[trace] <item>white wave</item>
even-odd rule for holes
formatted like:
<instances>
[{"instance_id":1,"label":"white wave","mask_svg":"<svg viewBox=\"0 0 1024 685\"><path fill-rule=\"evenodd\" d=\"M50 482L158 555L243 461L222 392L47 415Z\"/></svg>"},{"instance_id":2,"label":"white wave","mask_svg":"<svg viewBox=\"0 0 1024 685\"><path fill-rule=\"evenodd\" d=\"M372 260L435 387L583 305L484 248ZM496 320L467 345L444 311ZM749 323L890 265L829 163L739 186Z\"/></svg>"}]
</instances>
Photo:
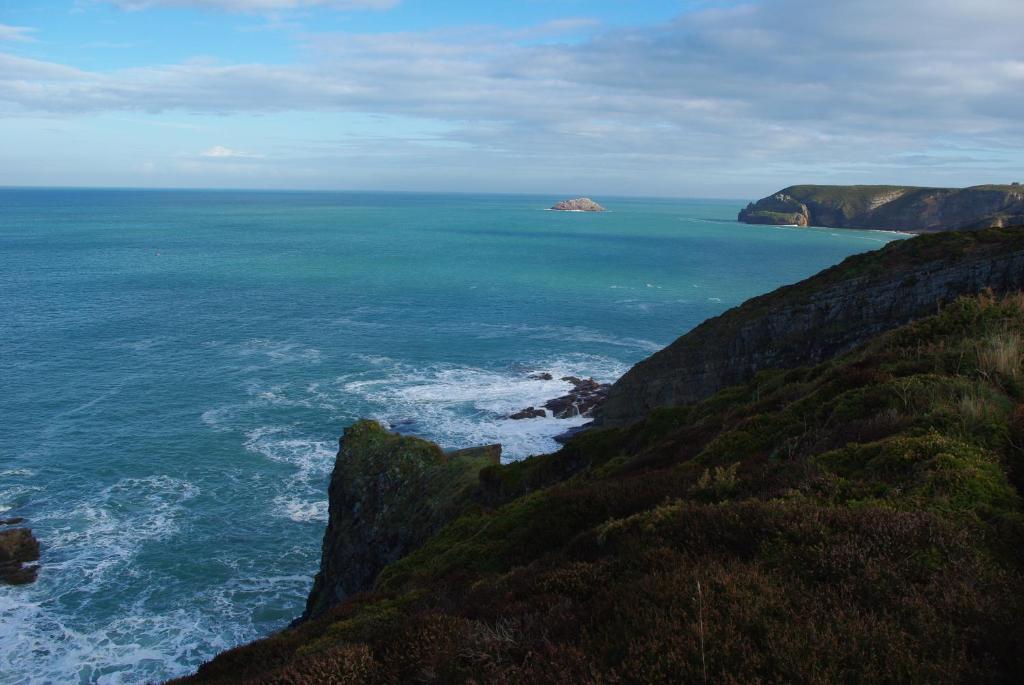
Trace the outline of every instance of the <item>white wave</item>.
<instances>
[{"instance_id":1,"label":"white wave","mask_svg":"<svg viewBox=\"0 0 1024 685\"><path fill-rule=\"evenodd\" d=\"M299 499L285 495L279 495L273 499L274 510L277 514L296 522L326 522L328 518L328 502L325 496L318 500L312 501Z\"/></svg>"},{"instance_id":2,"label":"white wave","mask_svg":"<svg viewBox=\"0 0 1024 685\"><path fill-rule=\"evenodd\" d=\"M546 326L475 324L470 327L453 328L455 332L469 334L481 339L498 339L512 337L540 340L554 340L566 343L602 344L617 347L635 349L646 352L659 351L664 345L650 340L614 335L581 326Z\"/></svg>"},{"instance_id":3,"label":"white wave","mask_svg":"<svg viewBox=\"0 0 1024 685\"><path fill-rule=\"evenodd\" d=\"M142 597L122 615L90 624L54 610L54 601L43 592L68 592L67 588L54 587L42 577L35 585L18 588L18 593L0 594L0 672L0 682L11 685L76 682L108 685L150 683L185 674L193 669L207 656L253 639L259 635L252 622L252 614L260 601L275 601L275 596L287 595L290 602L298 602L301 590L308 587L308 578L266 578L255 584L236 583L191 597L180 606L156 608L148 604L148 597ZM117 594L116 584L105 584L106 592Z\"/></svg>"},{"instance_id":4,"label":"white wave","mask_svg":"<svg viewBox=\"0 0 1024 685\"><path fill-rule=\"evenodd\" d=\"M141 478L124 478L101 490L95 498L79 503L66 511L42 513L34 518L47 532L42 542L48 551L43 572L73 570L76 574L97 582L111 570L124 570L146 541L165 539L177 530L184 515L184 503L200 494L198 487L187 481L163 475ZM85 592L94 591L86 587Z\"/></svg>"},{"instance_id":5,"label":"white wave","mask_svg":"<svg viewBox=\"0 0 1024 685\"><path fill-rule=\"evenodd\" d=\"M253 338L237 345L231 346L232 351L237 355L243 358L262 358L273 365L290 364L320 364L324 357L319 349L307 346L297 342L258 338Z\"/></svg>"},{"instance_id":6,"label":"white wave","mask_svg":"<svg viewBox=\"0 0 1024 685\"><path fill-rule=\"evenodd\" d=\"M510 414L528 406L542 406L547 400L566 394L573 385L559 379L564 376L593 377L602 381L612 381L626 371L626 365L604 356L569 355L527 368L500 370L437 364L419 368L397 363L368 372L358 379L349 377L338 383L338 393L354 396L374 407L371 416L390 426L435 440L445 448L457 448L498 442L503 445L503 455L507 460L555 450L559 446L552 438L572 427L584 424L590 419L583 417L571 419L540 418L516 421L508 418ZM553 380L530 378L533 372L551 372Z\"/></svg>"},{"instance_id":7,"label":"white wave","mask_svg":"<svg viewBox=\"0 0 1024 685\"><path fill-rule=\"evenodd\" d=\"M17 476L28 477L36 475L36 472L32 470L24 468L18 468L16 469L9 469L0 471L0 477L6 477Z\"/></svg>"},{"instance_id":8,"label":"white wave","mask_svg":"<svg viewBox=\"0 0 1024 685\"><path fill-rule=\"evenodd\" d=\"M296 470L281 487L282 492L273 499L273 514L297 522L327 521L327 506L324 483L334 464L336 451L335 443L296 435L293 428L284 426L263 426L247 431L244 445L246 449L273 461L293 466Z\"/></svg>"},{"instance_id":9,"label":"white wave","mask_svg":"<svg viewBox=\"0 0 1024 685\"><path fill-rule=\"evenodd\" d=\"M245 625L243 616L221 624L221 616L204 613L200 603L191 609L154 610L143 606L148 597L136 597L135 604L114 618L82 620L87 608L121 602L124 581L148 572L135 560L147 542L166 539L180 530L187 518L184 504L199 494L199 488L185 480L164 475L122 479L104 488L85 501L37 512L31 520L42 545L41 571L36 583L0 593L0 681L16 685L41 682L140 683L168 677L167 666L181 670L196 662L197 657L237 644L243 636L231 635L227 626Z\"/></svg>"}]
</instances>

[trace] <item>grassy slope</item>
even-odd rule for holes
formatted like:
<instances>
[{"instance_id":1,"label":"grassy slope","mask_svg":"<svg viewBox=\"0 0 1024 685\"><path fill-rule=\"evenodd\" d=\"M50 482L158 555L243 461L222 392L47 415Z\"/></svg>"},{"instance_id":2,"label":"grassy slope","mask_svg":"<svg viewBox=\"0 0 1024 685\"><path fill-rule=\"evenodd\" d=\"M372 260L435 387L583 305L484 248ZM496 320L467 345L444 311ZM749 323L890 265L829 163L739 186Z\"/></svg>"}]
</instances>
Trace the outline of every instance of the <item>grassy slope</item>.
<instances>
[{"instance_id":1,"label":"grassy slope","mask_svg":"<svg viewBox=\"0 0 1024 685\"><path fill-rule=\"evenodd\" d=\"M223 654L202 669L195 682L573 682L858 682L1018 682L1024 677L1022 551L1024 527L1019 489L1024 481L1024 298L959 300L935 316L888 334L849 355L812 368L762 373L750 384L726 390L700 404L656 412L638 425L583 435L560 453L483 471L481 484L491 504L453 522L418 551L384 570L375 590L300 628Z\"/></svg>"}]
</instances>

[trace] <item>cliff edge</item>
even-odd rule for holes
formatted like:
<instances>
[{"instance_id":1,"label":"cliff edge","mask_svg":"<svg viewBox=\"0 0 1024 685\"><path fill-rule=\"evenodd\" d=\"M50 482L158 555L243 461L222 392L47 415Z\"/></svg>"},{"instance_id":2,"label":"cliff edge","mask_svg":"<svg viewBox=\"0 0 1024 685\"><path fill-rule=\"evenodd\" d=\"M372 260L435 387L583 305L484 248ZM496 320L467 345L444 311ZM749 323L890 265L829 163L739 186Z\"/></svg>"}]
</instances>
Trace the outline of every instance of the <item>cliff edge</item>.
<instances>
[{"instance_id":1,"label":"cliff edge","mask_svg":"<svg viewBox=\"0 0 1024 685\"><path fill-rule=\"evenodd\" d=\"M738 220L744 223L891 230L919 233L1024 225L1024 185L978 185L961 189L879 185L845 186L801 185L789 187L749 205L738 213Z\"/></svg>"},{"instance_id":2,"label":"cliff edge","mask_svg":"<svg viewBox=\"0 0 1024 685\"><path fill-rule=\"evenodd\" d=\"M497 445L445 453L435 444L418 438L390 433L375 421L362 420L345 429L329 486L329 521L324 535L321 563L301 621L317 616L350 596L370 589L380 570L414 550L472 503L480 469L500 463L501 446Z\"/></svg>"},{"instance_id":3,"label":"cliff edge","mask_svg":"<svg viewBox=\"0 0 1024 685\"><path fill-rule=\"evenodd\" d=\"M857 346L877 335L935 311L939 305L988 288L998 294L1024 289L1024 229L991 229L980 231L928 235L890 243L878 251L856 255L808 279L753 299L701 324L659 352L637 364L611 386L607 398L595 413L599 425L623 425L642 419L655 408L700 401L729 386L749 381L759 370L813 365Z\"/></svg>"}]
</instances>

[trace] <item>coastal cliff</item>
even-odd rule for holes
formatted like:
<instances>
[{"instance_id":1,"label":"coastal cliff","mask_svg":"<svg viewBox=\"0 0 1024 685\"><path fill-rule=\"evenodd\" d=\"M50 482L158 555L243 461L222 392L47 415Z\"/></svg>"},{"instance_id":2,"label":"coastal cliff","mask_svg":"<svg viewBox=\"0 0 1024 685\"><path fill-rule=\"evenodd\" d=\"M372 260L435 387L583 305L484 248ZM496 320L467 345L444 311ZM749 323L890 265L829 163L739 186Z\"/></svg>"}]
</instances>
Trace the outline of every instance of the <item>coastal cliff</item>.
<instances>
[{"instance_id":1,"label":"coastal cliff","mask_svg":"<svg viewBox=\"0 0 1024 685\"><path fill-rule=\"evenodd\" d=\"M324 536L321 565L308 599L302 621L317 616L352 595L368 590L382 569L415 549L471 503L479 472L483 467L500 464L501 447L497 445L446 453L433 443L413 437L391 434L375 421L360 421L345 429L329 486L329 522Z\"/></svg>"},{"instance_id":2,"label":"coastal cliff","mask_svg":"<svg viewBox=\"0 0 1024 685\"><path fill-rule=\"evenodd\" d=\"M1012 184L976 186L962 189L897 186L830 186L808 185L791 186L749 205L739 213L738 220L745 223L892 230L920 233L1024 225L1024 186Z\"/></svg>"},{"instance_id":3,"label":"coastal cliff","mask_svg":"<svg viewBox=\"0 0 1024 685\"><path fill-rule=\"evenodd\" d=\"M639 421L580 433L558 452L500 466L491 447L465 462L425 441L391 435L374 422L359 422L345 432L332 479L324 558L305 621L268 638L223 653L182 683L436 683L919 682L1020 682L1024 677L1024 503L1024 299L1024 232L998 230L914 238L844 262L810 279L746 303L683 338L682 377L713 368L701 401L639 409ZM745 379L727 382L720 349L737 337ZM657 367L640 365L648 379L673 371L664 356Z\"/></svg>"},{"instance_id":4,"label":"coastal cliff","mask_svg":"<svg viewBox=\"0 0 1024 685\"><path fill-rule=\"evenodd\" d=\"M704 323L635 366L613 385L596 414L599 425L624 425L644 418L652 409L702 400L729 386L747 382L761 369L786 368L815 364L863 343L877 335L935 311L938 305L987 288L999 294L1024 289L1024 229L993 229L966 233L943 233L890 243L879 251L854 256L804 281L752 299Z\"/></svg>"}]
</instances>

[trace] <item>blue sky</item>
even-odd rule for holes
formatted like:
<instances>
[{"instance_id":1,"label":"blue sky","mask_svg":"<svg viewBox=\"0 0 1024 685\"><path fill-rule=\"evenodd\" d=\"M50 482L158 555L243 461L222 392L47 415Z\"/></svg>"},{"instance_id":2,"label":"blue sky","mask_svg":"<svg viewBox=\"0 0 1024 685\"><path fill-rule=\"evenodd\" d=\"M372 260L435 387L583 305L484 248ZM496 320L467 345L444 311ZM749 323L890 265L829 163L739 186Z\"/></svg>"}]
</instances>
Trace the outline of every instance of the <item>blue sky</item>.
<instances>
[{"instance_id":1,"label":"blue sky","mask_svg":"<svg viewBox=\"0 0 1024 685\"><path fill-rule=\"evenodd\" d=\"M665 0L521 0L514 2L414 0L0 0L0 185L375 189L754 197L797 182L953 185L1024 180L1024 56L1017 30L1024 18L1020 0L755 0L748 2Z\"/></svg>"}]
</instances>

